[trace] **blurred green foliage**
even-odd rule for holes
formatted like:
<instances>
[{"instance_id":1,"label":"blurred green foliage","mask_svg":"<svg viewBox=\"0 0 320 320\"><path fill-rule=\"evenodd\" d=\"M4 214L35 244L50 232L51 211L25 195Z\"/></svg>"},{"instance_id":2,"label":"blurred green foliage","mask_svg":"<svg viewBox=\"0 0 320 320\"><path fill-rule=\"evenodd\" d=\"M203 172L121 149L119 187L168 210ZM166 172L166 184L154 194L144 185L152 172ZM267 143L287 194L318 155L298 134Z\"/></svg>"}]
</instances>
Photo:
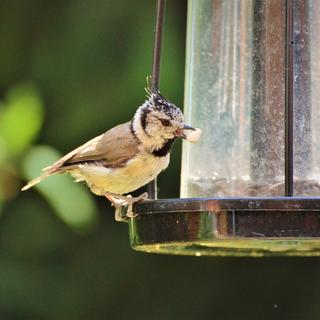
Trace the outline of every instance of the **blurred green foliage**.
<instances>
[{"instance_id":1,"label":"blurred green foliage","mask_svg":"<svg viewBox=\"0 0 320 320\"><path fill-rule=\"evenodd\" d=\"M41 173L40 169L70 150L119 123L129 120L137 107L144 101L145 77L150 74L152 56L155 1L103 0L86 1L82 0L0 0L0 207L2 211L0 218L0 320L13 320L144 319L148 320L187 319L290 319L312 320L320 317L318 285L318 259L265 259L197 258L149 255L132 251L129 246L127 225L114 222L112 209L105 199L89 195L86 186L72 183L72 178L59 175L41 183L38 187L23 193L19 191L26 180ZM182 105L184 68L186 0L167 0L161 80L161 91L178 105ZM180 145L177 141L174 147L170 167L159 177L160 197L178 197L180 166Z\"/></svg>"},{"instance_id":2,"label":"blurred green foliage","mask_svg":"<svg viewBox=\"0 0 320 320\"><path fill-rule=\"evenodd\" d=\"M4 100L0 106L0 144L1 148L0 155L0 202L16 197L18 190L18 175L17 164L21 155L30 145L38 134L43 122L43 107L41 99L35 87L31 85L21 84L13 88L5 95Z\"/></svg>"},{"instance_id":3,"label":"blurred green foliage","mask_svg":"<svg viewBox=\"0 0 320 320\"><path fill-rule=\"evenodd\" d=\"M61 219L68 225L80 231L89 229L97 219L96 209L88 190L79 184L74 183L70 178L64 175L63 177L56 175L35 186L50 204ZM38 146L31 149L26 155L23 162L23 175L29 180L39 175L40 170L48 165L48 164L53 163L59 159L62 156L52 148L47 146Z\"/></svg>"},{"instance_id":4,"label":"blurred green foliage","mask_svg":"<svg viewBox=\"0 0 320 320\"><path fill-rule=\"evenodd\" d=\"M43 109L42 102L35 88L31 87L32 86L21 85L10 90L5 98L5 102L0 111L0 135L4 152L4 158L7 159L18 156L22 152L31 144L39 132L43 121Z\"/></svg>"},{"instance_id":5,"label":"blurred green foliage","mask_svg":"<svg viewBox=\"0 0 320 320\"><path fill-rule=\"evenodd\" d=\"M0 110L0 138L1 144L0 173L0 197L2 203L5 201L16 197L19 190L19 178L17 166L22 168L22 177L30 180L38 175L44 167L58 160L62 156L52 148L42 146L34 147L30 147L31 143L35 140L41 128L44 118L43 104L37 89L31 85L21 84L11 89L6 96ZM84 230L90 227L95 221L97 216L95 206L87 189L82 188L65 177L54 177L40 185L36 186L44 197L51 205L54 210L62 220L70 226L78 230ZM70 201L70 199L81 199L81 201ZM60 190L64 190L63 194Z\"/></svg>"}]
</instances>

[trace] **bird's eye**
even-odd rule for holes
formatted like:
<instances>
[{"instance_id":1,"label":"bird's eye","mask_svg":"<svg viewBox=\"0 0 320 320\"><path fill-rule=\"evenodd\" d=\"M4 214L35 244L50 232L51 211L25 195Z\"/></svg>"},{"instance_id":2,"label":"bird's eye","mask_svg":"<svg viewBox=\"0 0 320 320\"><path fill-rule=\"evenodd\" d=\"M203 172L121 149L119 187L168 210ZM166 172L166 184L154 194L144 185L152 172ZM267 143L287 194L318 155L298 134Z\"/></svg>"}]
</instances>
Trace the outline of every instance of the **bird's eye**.
<instances>
[{"instance_id":1,"label":"bird's eye","mask_svg":"<svg viewBox=\"0 0 320 320\"><path fill-rule=\"evenodd\" d=\"M163 126L170 126L171 124L169 120L165 119L160 119L161 122Z\"/></svg>"}]
</instances>

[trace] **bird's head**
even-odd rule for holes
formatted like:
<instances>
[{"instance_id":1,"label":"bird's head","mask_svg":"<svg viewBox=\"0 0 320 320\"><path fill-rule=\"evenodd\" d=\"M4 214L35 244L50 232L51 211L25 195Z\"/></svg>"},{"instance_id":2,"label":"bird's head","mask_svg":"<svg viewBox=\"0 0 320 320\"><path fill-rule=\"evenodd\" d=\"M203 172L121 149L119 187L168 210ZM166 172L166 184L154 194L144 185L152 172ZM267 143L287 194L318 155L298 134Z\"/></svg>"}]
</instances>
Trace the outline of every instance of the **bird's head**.
<instances>
[{"instance_id":1,"label":"bird's head","mask_svg":"<svg viewBox=\"0 0 320 320\"><path fill-rule=\"evenodd\" d=\"M190 126L185 124L184 121L182 112L178 107L161 95L159 91L154 89L147 89L148 98L142 106L138 108L133 121L133 127L135 132L142 143L152 145L156 148L161 147L164 143L177 137L186 138L185 130L195 130Z\"/></svg>"}]
</instances>

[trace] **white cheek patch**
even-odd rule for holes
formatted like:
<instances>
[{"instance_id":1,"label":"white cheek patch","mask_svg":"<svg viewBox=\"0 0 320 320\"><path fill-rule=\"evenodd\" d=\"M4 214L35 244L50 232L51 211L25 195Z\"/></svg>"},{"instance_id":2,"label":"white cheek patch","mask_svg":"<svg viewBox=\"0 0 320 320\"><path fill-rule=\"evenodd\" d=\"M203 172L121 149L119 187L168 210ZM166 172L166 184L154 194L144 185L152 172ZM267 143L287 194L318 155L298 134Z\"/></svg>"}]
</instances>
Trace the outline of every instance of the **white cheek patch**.
<instances>
[{"instance_id":1,"label":"white cheek patch","mask_svg":"<svg viewBox=\"0 0 320 320\"><path fill-rule=\"evenodd\" d=\"M195 143L199 140L202 133L202 130L199 128L195 128L195 130L189 131L186 133L186 131L183 132L186 134L186 140L188 140L190 142Z\"/></svg>"}]
</instances>

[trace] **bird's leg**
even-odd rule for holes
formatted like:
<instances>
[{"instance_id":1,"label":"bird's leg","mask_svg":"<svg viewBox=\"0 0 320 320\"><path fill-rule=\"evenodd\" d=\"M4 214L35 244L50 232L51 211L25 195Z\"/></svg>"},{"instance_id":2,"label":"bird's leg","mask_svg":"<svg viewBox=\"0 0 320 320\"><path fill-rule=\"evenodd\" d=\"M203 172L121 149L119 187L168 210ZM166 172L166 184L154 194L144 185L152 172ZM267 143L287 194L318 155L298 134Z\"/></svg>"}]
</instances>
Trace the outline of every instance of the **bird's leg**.
<instances>
[{"instance_id":1,"label":"bird's leg","mask_svg":"<svg viewBox=\"0 0 320 320\"><path fill-rule=\"evenodd\" d=\"M126 205L126 201L125 203L123 199L120 199L115 195L111 193L106 193L105 196L112 204L115 208L115 220L121 222L125 221L127 220L122 213L122 207Z\"/></svg>"},{"instance_id":2,"label":"bird's leg","mask_svg":"<svg viewBox=\"0 0 320 320\"><path fill-rule=\"evenodd\" d=\"M146 192L142 194L137 197L133 197L129 195L127 196L125 196L117 194L111 192L107 192L105 195L108 199L108 200L114 204L114 202L121 203L122 205L133 204L139 201L146 200L148 199L148 193Z\"/></svg>"},{"instance_id":3,"label":"bird's leg","mask_svg":"<svg viewBox=\"0 0 320 320\"><path fill-rule=\"evenodd\" d=\"M146 192L137 197L125 196L109 192L107 192L106 194L105 192L105 197L112 203L115 208L115 220L118 221L122 221L126 220L121 213L121 211L122 207L126 206L128 207L126 216L129 218L135 217L134 212L133 214L132 208L133 204L142 200L146 200L148 199L148 195Z\"/></svg>"}]
</instances>

